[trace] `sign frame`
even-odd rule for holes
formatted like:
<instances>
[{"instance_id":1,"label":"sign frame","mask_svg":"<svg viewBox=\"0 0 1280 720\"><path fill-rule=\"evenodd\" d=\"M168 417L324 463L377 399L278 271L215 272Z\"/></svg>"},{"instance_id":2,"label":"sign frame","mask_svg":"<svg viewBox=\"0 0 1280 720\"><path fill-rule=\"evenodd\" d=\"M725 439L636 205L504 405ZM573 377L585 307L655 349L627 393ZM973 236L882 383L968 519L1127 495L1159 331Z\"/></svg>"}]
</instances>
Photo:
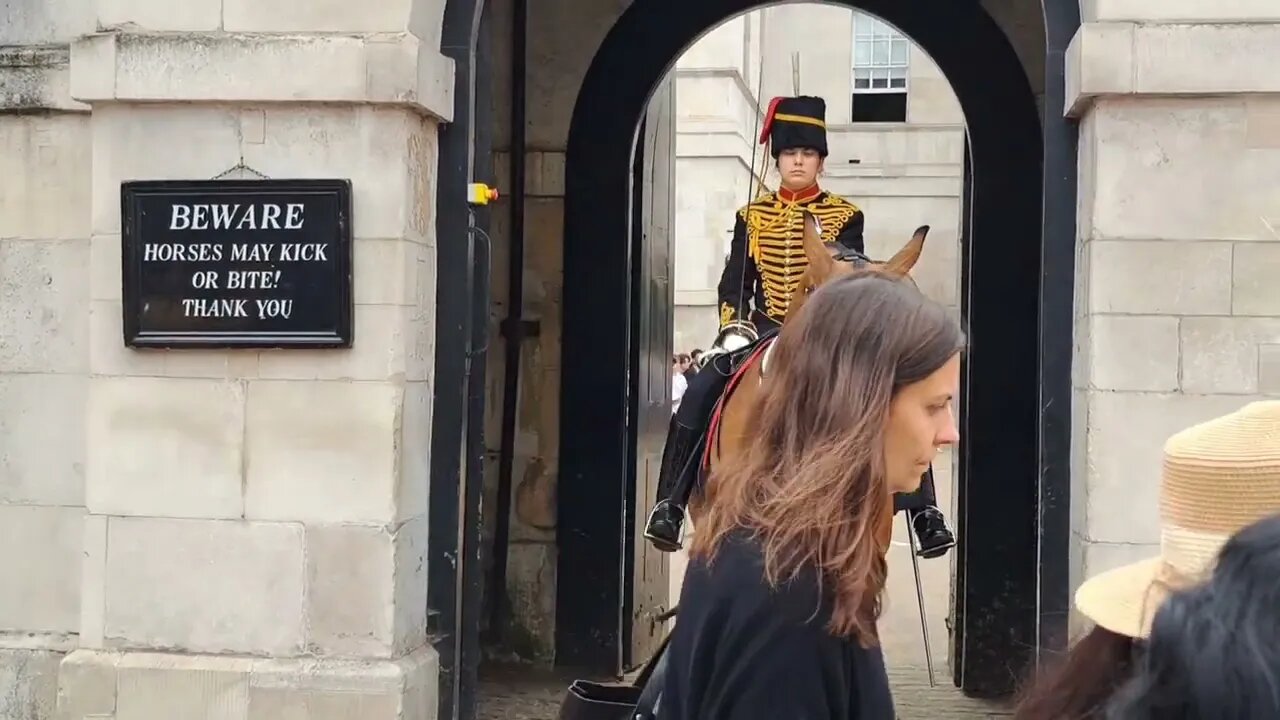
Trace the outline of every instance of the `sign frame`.
<instances>
[{"instance_id":1,"label":"sign frame","mask_svg":"<svg viewBox=\"0 0 1280 720\"><path fill-rule=\"evenodd\" d=\"M131 348L214 349L346 349L352 347L354 339L352 184L349 179L274 179L252 180L232 179L228 180L142 180L121 182L121 258L122 324L124 345ZM215 202L219 196L247 196L262 195L265 199L281 193L297 195L331 195L337 199L336 233L330 238L332 263L337 268L336 311L333 326L294 331L268 330L227 331L217 330L148 330L143 327L142 261L146 239L141 236L141 200L156 195L180 197L186 195Z\"/></svg>"}]
</instances>

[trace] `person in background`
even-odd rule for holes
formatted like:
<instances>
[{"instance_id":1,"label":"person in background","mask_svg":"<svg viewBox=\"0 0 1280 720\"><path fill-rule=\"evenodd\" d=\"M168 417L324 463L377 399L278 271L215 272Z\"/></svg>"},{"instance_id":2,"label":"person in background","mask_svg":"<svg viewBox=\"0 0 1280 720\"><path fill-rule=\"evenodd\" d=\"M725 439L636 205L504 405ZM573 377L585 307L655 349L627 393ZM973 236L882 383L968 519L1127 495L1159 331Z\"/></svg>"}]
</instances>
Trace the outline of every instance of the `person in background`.
<instances>
[{"instance_id":1,"label":"person in background","mask_svg":"<svg viewBox=\"0 0 1280 720\"><path fill-rule=\"evenodd\" d=\"M1172 593L1155 615L1145 651L1134 676L1113 698L1107 720L1158 720L1164 718L1216 720L1251 720L1255 718L1280 718L1280 515L1274 515L1235 533L1218 555L1211 579L1203 585Z\"/></svg>"},{"instance_id":2,"label":"person in background","mask_svg":"<svg viewBox=\"0 0 1280 720\"><path fill-rule=\"evenodd\" d=\"M695 349L688 354L689 361L684 372L685 377L689 382L693 381L694 377L699 371L699 366L698 362L702 352L700 349Z\"/></svg>"},{"instance_id":3,"label":"person in background","mask_svg":"<svg viewBox=\"0 0 1280 720\"><path fill-rule=\"evenodd\" d=\"M673 415L678 411L688 386L688 381L685 375L685 371L688 364L687 356L682 354L673 356L672 371L672 413Z\"/></svg>"},{"instance_id":4,"label":"person in background","mask_svg":"<svg viewBox=\"0 0 1280 720\"><path fill-rule=\"evenodd\" d=\"M910 285L876 273L861 273L836 280L818 289L781 331L774 347L774 372L759 398L759 420L749 431L744 453L715 468L708 485L706 509L693 540L678 607L680 611L668 645L659 716L665 720L894 720L894 710L877 629L888 564L878 535L890 518L884 511L892 493L914 491L936 453L959 440L952 401L958 390L963 332L944 307L926 298Z\"/></svg>"},{"instance_id":5,"label":"person in background","mask_svg":"<svg viewBox=\"0 0 1280 720\"><path fill-rule=\"evenodd\" d=\"M1014 715L1016 720L1111 720L1115 718L1200 718L1218 720L1280 717L1280 705L1266 705L1269 692L1280 692L1280 597L1280 556L1257 551L1270 541L1265 528L1241 533L1241 539L1227 543L1230 536L1254 522L1280 512L1280 401L1252 403L1235 412L1191 427L1172 436L1165 444L1161 492L1161 551L1158 556L1111 570L1086 580L1074 595L1077 610L1096 625L1055 669L1042 675L1024 696ZM1217 573L1212 570L1218 551L1225 546ZM1251 715L1244 707L1276 710ZM1247 641L1248 635L1258 638L1268 649ZM1162 618L1154 632L1152 617Z\"/></svg>"},{"instance_id":6,"label":"person in background","mask_svg":"<svg viewBox=\"0 0 1280 720\"><path fill-rule=\"evenodd\" d=\"M1058 663L1042 673L1031 686L1025 688L1013 716L1015 720L1102 720L1106 705L1121 685L1131 677L1142 646L1141 639L1100 626L1095 626L1078 640Z\"/></svg>"},{"instance_id":7,"label":"person in background","mask_svg":"<svg viewBox=\"0 0 1280 720\"><path fill-rule=\"evenodd\" d=\"M1232 415L1197 427L1177 440L1164 496L1166 515L1161 557L1114 570L1105 585L1116 595L1120 588L1147 588L1143 618L1153 613L1145 651L1133 677L1116 695L1107 714L1108 720L1154 720L1160 718L1243 720L1280 717L1280 401L1254 402Z\"/></svg>"}]
</instances>

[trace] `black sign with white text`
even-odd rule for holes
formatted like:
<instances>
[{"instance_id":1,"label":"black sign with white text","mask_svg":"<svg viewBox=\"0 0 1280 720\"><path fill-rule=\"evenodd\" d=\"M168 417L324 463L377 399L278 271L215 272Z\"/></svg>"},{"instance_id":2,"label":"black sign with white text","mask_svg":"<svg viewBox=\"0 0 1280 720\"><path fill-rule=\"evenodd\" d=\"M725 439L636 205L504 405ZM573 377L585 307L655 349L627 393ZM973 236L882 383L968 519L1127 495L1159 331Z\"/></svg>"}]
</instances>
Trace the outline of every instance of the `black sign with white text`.
<instances>
[{"instance_id":1,"label":"black sign with white text","mask_svg":"<svg viewBox=\"0 0 1280 720\"><path fill-rule=\"evenodd\" d=\"M213 180L209 181L139 181L122 183L123 321L125 345L135 347L350 347L352 340L352 261L351 184L345 180Z\"/></svg>"}]
</instances>

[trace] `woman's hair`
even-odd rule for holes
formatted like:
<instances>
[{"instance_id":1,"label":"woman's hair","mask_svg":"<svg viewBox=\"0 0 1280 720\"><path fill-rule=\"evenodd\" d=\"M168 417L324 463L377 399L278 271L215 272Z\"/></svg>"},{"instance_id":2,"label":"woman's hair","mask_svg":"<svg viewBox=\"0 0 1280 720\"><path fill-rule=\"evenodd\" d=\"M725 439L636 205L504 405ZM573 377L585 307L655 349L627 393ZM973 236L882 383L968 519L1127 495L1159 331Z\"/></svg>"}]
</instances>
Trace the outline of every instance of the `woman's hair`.
<instances>
[{"instance_id":1,"label":"woman's hair","mask_svg":"<svg viewBox=\"0 0 1280 720\"><path fill-rule=\"evenodd\" d=\"M1075 644L1061 661L1039 675L1033 684L1025 688L1014 713L1015 720L1088 720L1101 717L1106 704L1120 686L1132 675L1136 644L1133 638L1096 626Z\"/></svg>"},{"instance_id":2,"label":"woman's hair","mask_svg":"<svg viewBox=\"0 0 1280 720\"><path fill-rule=\"evenodd\" d=\"M854 637L866 647L877 642L875 627L886 574L884 551L875 540L878 525L890 520L882 440L891 400L899 388L925 379L948 362L964 345L964 333L943 306L928 299L910 284L871 270L836 279L816 290L799 313L784 326L774 347L769 369L741 455L727 458L712 472L690 554L711 559L726 534L747 527L762 542L767 580L774 586L808 568L815 569L833 610L828 630L841 637Z\"/></svg>"},{"instance_id":3,"label":"woman's hair","mask_svg":"<svg viewBox=\"0 0 1280 720\"><path fill-rule=\"evenodd\" d=\"M1238 532L1222 547L1211 579L1205 584L1176 593L1166 600L1154 617L1148 649L1132 680L1118 692L1106 717L1127 720L1155 718L1213 718L1217 720L1243 720L1255 718L1280 718L1280 515L1258 522Z\"/></svg>"}]
</instances>

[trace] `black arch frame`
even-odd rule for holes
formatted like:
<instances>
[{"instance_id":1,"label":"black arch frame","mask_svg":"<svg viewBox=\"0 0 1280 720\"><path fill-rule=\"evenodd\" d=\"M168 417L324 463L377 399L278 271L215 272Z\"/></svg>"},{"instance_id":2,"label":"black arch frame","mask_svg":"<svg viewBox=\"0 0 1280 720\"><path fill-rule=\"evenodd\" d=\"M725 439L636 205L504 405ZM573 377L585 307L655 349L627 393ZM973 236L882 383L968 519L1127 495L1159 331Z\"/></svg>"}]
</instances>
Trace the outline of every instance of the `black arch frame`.
<instances>
[{"instance_id":1,"label":"black arch frame","mask_svg":"<svg viewBox=\"0 0 1280 720\"><path fill-rule=\"evenodd\" d=\"M977 2L938 3L927 0L862 0L857 7L885 18L917 41L941 67L961 101L973 160L970 237L964 241L968 269L962 302L970 323L971 348L965 367L966 414L962 501L957 518L964 553L958 558L958 684L974 695L1006 695L1042 651L1061 649L1066 637L1070 487L1070 423L1075 213L1075 129L1061 116L1063 53L1080 20L1077 0L1042 0L1046 19L1046 118L1043 133L1033 93L1008 39ZM638 125L651 92L682 51L703 31L736 14L769 4L758 0L635 0L610 31L587 73L574 110L567 147L559 514L559 577L575 579L557 592L556 663L614 671L620 654L622 598L629 580L623 576L625 481L633 471L627 451L627 382L629 350L629 244L631 161Z\"/></svg>"},{"instance_id":2,"label":"black arch frame","mask_svg":"<svg viewBox=\"0 0 1280 720\"><path fill-rule=\"evenodd\" d=\"M428 538L428 635L439 656L437 713L440 720L469 720L475 716L479 666L483 562L481 558L481 503L483 482L485 386L484 373L490 299L488 248L475 230L487 231L490 221L488 210L469 208L466 189L471 180L492 182L492 125L489 103L476 103L476 98L490 96L492 76L486 0L447 0L442 19L441 53L454 61L454 112L453 121L439 125L439 187L436 198L437 263L438 267L436 344L430 455Z\"/></svg>"}]
</instances>

